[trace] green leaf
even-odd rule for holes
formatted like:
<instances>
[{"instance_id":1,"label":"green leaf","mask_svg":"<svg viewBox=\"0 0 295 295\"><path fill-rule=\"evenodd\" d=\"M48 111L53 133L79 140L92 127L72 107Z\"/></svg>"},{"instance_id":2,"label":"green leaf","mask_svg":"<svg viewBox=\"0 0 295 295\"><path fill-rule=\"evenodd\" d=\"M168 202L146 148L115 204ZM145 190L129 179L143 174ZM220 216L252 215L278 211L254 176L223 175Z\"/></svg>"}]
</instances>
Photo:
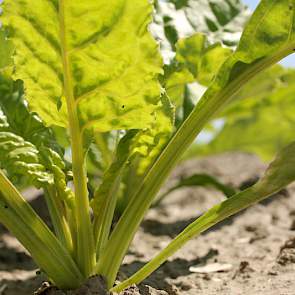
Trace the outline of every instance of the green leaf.
<instances>
[{"instance_id":1,"label":"green leaf","mask_svg":"<svg viewBox=\"0 0 295 295\"><path fill-rule=\"evenodd\" d=\"M209 45L204 34L196 34L188 38L178 41L177 46L176 59L179 63L184 65L193 75L195 80L197 80L200 84L208 86L218 71L220 67L228 57L232 54L232 50L227 48L222 47L221 44L217 43Z\"/></svg>"},{"instance_id":2,"label":"green leaf","mask_svg":"<svg viewBox=\"0 0 295 295\"><path fill-rule=\"evenodd\" d=\"M171 100L176 106L176 126L178 127L187 117L195 104L205 91L205 87L200 86L208 86L224 61L231 53L230 49L223 48L222 44L234 48L237 44L244 25L248 19L250 12L240 1L234 0L215 0L213 1L201 0L175 1L171 0L169 1L159 1L156 6L157 13L155 19L154 29L156 37L161 40L162 53L167 64L165 68L165 75L163 79L163 85L166 89Z\"/></svg>"},{"instance_id":3,"label":"green leaf","mask_svg":"<svg viewBox=\"0 0 295 295\"><path fill-rule=\"evenodd\" d=\"M232 53L231 49L222 47L220 43L209 44L205 35L199 33L184 39L180 39L176 45L176 56L172 63L165 67L165 74L163 78L163 85L166 89L168 95L178 108L183 102L185 92L185 88L188 83L197 82L202 85L207 86L211 83L223 63Z\"/></svg>"},{"instance_id":4,"label":"green leaf","mask_svg":"<svg viewBox=\"0 0 295 295\"><path fill-rule=\"evenodd\" d=\"M174 121L174 115L175 109L168 97L164 94L161 98L162 104L163 105L159 106L155 113L155 119L153 123L146 129L138 133L133 142L133 152L140 154L140 163L138 167L138 174L143 175L147 169L151 166L154 161L163 149L167 143L173 131Z\"/></svg>"},{"instance_id":5,"label":"green leaf","mask_svg":"<svg viewBox=\"0 0 295 295\"><path fill-rule=\"evenodd\" d=\"M258 202L279 191L292 182L295 181L295 141L278 154L275 160L270 165L261 180L252 187L237 194L223 202L213 207L194 222L184 229L170 244L148 263L136 273L128 279L112 289L115 292L119 292L128 286L139 283L142 281L154 271L171 256L186 243L190 240L219 222L236 213Z\"/></svg>"},{"instance_id":6,"label":"green leaf","mask_svg":"<svg viewBox=\"0 0 295 295\"><path fill-rule=\"evenodd\" d=\"M9 175L12 177L16 177L23 176L29 177L34 184L39 187L43 184L53 184L53 175L47 172L45 167L42 163L39 151L38 151L34 145L29 142L27 142L22 138L10 132L0 131L0 154L1 168L7 170Z\"/></svg>"},{"instance_id":7,"label":"green leaf","mask_svg":"<svg viewBox=\"0 0 295 295\"><path fill-rule=\"evenodd\" d=\"M236 190L230 186L222 183L216 178L208 174L193 174L193 175L186 177L182 178L174 185L156 199L153 205L154 206L156 206L165 198L172 192L181 188L188 187L210 187L220 191L221 192L227 197L229 197L233 196L236 192Z\"/></svg>"},{"instance_id":8,"label":"green leaf","mask_svg":"<svg viewBox=\"0 0 295 295\"><path fill-rule=\"evenodd\" d=\"M7 0L2 4L3 12L1 19L16 49L14 56L14 79L20 79L24 82L26 98L32 111L36 112L48 126L55 125L69 129L71 140L72 167L75 192L75 213L77 233L77 263L86 278L92 275L95 262L95 255L92 226L89 211L89 204L85 155L91 140L92 131L101 132L116 130L143 129L149 127L154 120L154 113L160 104L161 87L158 78L162 71L162 61L157 44L148 30L148 26L151 21L153 5L147 0L75 1L57 0L53 1L43 0L36 1L30 0L17 1Z\"/></svg>"},{"instance_id":9,"label":"green leaf","mask_svg":"<svg viewBox=\"0 0 295 295\"><path fill-rule=\"evenodd\" d=\"M56 125L67 128L69 121L64 83L67 83L67 88L74 100L74 108L79 120L81 130L92 128L100 132L121 129L141 129L147 127L154 119L153 113L158 106L160 94L160 86L157 80L158 75L162 72L162 63L156 43L148 32L147 27L151 20L152 6L148 0L138 0L84 1L80 3L73 1L53 1L41 0L37 3L31 0L19 1L7 0L2 4L3 12L1 19L15 47L14 61L15 67L14 79L20 79L24 81L26 97L29 103L30 109L38 114L47 125Z\"/></svg>"}]
</instances>

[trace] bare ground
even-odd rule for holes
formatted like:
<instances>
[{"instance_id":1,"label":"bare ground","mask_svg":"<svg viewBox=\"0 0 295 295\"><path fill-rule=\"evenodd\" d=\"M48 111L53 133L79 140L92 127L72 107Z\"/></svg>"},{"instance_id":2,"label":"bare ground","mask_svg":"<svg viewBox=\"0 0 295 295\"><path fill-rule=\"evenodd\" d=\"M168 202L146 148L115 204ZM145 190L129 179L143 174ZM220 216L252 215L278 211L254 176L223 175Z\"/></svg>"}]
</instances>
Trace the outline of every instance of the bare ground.
<instances>
[{"instance_id":1,"label":"bare ground","mask_svg":"<svg viewBox=\"0 0 295 295\"><path fill-rule=\"evenodd\" d=\"M147 294L226 295L273 295L295 295L295 186L293 185L260 204L252 207L216 226L201 236L191 241L142 284L125 294ZM151 209L133 243L121 269L121 277L128 276L138 269L162 248L188 224L210 207L224 199L222 194L212 189L198 188L185 188L173 193L165 199L159 207ZM255 156L237 153L231 153L198 160L192 160L183 164L175 170L167 185L173 183L177 178L194 173L206 172L217 176L226 183L232 185L237 188L246 187L257 180L266 167ZM2 228L0 234L0 295L31 295L40 285L42 281L42 275L36 274L36 267L24 250L12 236ZM31 201L35 207L46 218L47 213L40 197ZM225 270L218 272L212 272L212 267L217 267Z\"/></svg>"}]
</instances>

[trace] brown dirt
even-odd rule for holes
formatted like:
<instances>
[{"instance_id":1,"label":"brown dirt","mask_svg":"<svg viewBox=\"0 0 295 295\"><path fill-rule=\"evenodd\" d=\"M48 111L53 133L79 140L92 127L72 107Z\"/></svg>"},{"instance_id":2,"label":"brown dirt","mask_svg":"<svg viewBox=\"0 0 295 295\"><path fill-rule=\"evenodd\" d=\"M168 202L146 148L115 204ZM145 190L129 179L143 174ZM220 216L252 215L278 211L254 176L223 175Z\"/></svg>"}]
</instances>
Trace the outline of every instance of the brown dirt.
<instances>
[{"instance_id":1,"label":"brown dirt","mask_svg":"<svg viewBox=\"0 0 295 295\"><path fill-rule=\"evenodd\" d=\"M174 295L178 294L193 295L250 295L295 295L295 187L294 185L259 204L252 207L216 226L201 236L191 241L143 283L138 287L133 287L123 294L165 294ZM144 263L161 249L188 224L208 208L224 199L222 194L212 189L198 188L184 188L169 195L159 207L151 209L136 236L121 270L121 277L126 277L141 267ZM194 173L206 172L217 176L226 183L230 184L237 188L246 187L257 180L266 167L256 157L247 154L231 153L199 160L192 160L183 164L175 170L167 185L172 185L177 178ZM14 238L2 228L0 232L0 295L29 295L41 285L42 275L36 275L36 269L30 258ZM229 269L222 272L206 273L192 273L194 267L210 266L215 263L231 265ZM44 215L48 214L39 198L32 198L35 206Z\"/></svg>"}]
</instances>

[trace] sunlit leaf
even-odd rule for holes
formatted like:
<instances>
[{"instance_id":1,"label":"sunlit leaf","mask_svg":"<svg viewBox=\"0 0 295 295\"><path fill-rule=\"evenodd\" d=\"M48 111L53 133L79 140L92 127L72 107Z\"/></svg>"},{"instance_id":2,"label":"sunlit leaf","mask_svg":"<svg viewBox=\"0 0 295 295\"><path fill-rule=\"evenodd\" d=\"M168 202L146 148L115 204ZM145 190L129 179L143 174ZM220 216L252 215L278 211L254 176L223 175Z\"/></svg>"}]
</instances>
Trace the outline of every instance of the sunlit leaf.
<instances>
[{"instance_id":1,"label":"sunlit leaf","mask_svg":"<svg viewBox=\"0 0 295 295\"><path fill-rule=\"evenodd\" d=\"M104 131L120 129L146 128L154 119L153 113L157 108L160 101L160 86L157 80L158 75L162 72L161 68L162 62L159 54L157 45L148 31L147 27L151 20L152 6L149 1L136 0L86 1L81 2L71 1L64 2L41 0L37 2L29 0L22 1L6 0L2 5L3 12L1 19L15 47L14 61L15 67L14 79L20 79L24 81L26 98L32 111L37 112L46 124L68 127L67 107L64 84L68 89L67 96L75 100L75 105L71 106L77 114L82 131L91 128L100 131Z\"/></svg>"},{"instance_id":2,"label":"sunlit leaf","mask_svg":"<svg viewBox=\"0 0 295 295\"><path fill-rule=\"evenodd\" d=\"M222 47L220 43L209 44L205 35L201 34L192 35L194 36L179 40L176 46L176 56L172 63L165 67L165 74L163 80L163 84L167 91L167 93L173 102L178 107L183 104L186 86L188 83L197 82L207 87L210 84L217 73L220 67L227 58L232 54L232 50L227 48Z\"/></svg>"}]
</instances>

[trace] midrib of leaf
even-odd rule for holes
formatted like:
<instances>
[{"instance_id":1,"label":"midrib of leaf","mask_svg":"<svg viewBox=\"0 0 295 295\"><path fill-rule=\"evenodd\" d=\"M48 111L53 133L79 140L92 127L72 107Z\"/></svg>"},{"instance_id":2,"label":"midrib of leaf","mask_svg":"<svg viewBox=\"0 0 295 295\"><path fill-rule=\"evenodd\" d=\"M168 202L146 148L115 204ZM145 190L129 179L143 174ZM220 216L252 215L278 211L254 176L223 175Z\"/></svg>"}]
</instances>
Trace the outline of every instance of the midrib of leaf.
<instances>
[{"instance_id":1,"label":"midrib of leaf","mask_svg":"<svg viewBox=\"0 0 295 295\"><path fill-rule=\"evenodd\" d=\"M67 0L59 0L59 16L60 38L64 78L64 95L67 103L69 127L71 138L73 175L74 179L75 195L75 201L77 236L77 262L85 277L88 277L92 274L95 262L95 256L93 236L92 228L90 219L88 194L87 185L87 175L83 147L83 141L73 92L72 80L66 38L65 9L65 4Z\"/></svg>"}]
</instances>

